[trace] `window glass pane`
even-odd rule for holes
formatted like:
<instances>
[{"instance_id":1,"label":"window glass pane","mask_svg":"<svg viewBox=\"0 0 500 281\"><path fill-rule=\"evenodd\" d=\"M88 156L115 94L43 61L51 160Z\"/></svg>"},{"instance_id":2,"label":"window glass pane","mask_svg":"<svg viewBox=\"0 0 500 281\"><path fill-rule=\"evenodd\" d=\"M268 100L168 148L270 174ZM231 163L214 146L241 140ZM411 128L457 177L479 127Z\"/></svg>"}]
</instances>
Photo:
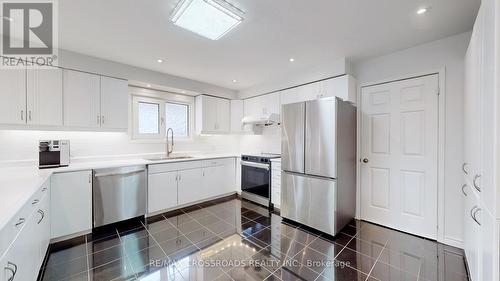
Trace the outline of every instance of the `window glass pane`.
<instances>
[{"instance_id":1,"label":"window glass pane","mask_svg":"<svg viewBox=\"0 0 500 281\"><path fill-rule=\"evenodd\" d=\"M172 128L174 133L175 137L188 137L188 127L189 129L188 120L188 105L169 103L165 103L166 125L166 129Z\"/></svg>"},{"instance_id":2,"label":"window glass pane","mask_svg":"<svg viewBox=\"0 0 500 281\"><path fill-rule=\"evenodd\" d=\"M140 102L138 104L138 134L159 134L159 104Z\"/></svg>"}]
</instances>

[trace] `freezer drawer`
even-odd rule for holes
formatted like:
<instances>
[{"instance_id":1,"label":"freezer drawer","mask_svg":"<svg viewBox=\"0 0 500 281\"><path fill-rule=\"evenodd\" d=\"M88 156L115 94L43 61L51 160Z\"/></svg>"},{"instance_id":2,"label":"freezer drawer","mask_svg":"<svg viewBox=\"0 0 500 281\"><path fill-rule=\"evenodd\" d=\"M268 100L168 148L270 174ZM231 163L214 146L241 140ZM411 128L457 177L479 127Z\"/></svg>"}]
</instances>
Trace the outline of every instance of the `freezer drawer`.
<instances>
[{"instance_id":1,"label":"freezer drawer","mask_svg":"<svg viewBox=\"0 0 500 281\"><path fill-rule=\"evenodd\" d=\"M310 176L301 175L283 172L282 177L281 194L282 198L281 203L281 215L286 218L316 229L329 234L334 235L340 230L337 226L337 189L335 180Z\"/></svg>"},{"instance_id":2,"label":"freezer drawer","mask_svg":"<svg viewBox=\"0 0 500 281\"><path fill-rule=\"evenodd\" d=\"M118 168L102 169L93 171L93 225L96 227L145 215L146 211L147 197L146 166L131 166Z\"/></svg>"}]
</instances>

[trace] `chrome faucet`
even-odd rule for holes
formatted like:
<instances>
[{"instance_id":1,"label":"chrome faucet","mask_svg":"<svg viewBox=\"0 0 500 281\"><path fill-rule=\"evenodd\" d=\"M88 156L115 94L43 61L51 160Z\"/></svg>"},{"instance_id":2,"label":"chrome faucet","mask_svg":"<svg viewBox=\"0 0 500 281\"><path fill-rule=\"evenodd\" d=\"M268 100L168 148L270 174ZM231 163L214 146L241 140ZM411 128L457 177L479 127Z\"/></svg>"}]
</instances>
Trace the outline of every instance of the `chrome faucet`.
<instances>
[{"instance_id":1,"label":"chrome faucet","mask_svg":"<svg viewBox=\"0 0 500 281\"><path fill-rule=\"evenodd\" d=\"M172 128L168 128L166 134L166 155L168 158L173 151L174 141L174 133ZM171 143L169 146L169 140L168 138L169 134L169 130L171 133Z\"/></svg>"}]
</instances>

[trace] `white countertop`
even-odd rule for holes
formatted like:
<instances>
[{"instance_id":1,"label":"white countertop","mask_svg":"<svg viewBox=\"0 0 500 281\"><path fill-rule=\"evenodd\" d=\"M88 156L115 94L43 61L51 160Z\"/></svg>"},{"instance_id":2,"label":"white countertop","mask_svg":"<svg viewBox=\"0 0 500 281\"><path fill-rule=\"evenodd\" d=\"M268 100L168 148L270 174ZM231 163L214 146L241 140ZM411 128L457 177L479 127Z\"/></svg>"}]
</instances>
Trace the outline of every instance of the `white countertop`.
<instances>
[{"instance_id":1,"label":"white countertop","mask_svg":"<svg viewBox=\"0 0 500 281\"><path fill-rule=\"evenodd\" d=\"M67 167L63 167L51 169L39 169L33 166L6 168L0 168L0 229L2 229L21 209L49 177L54 173L70 172L77 171L103 168L124 167L124 166L147 165L191 161L195 161L208 159L240 157L240 154L228 153L223 154L209 154L195 155L191 158L154 161L139 158L108 161L93 161L72 163Z\"/></svg>"}]
</instances>

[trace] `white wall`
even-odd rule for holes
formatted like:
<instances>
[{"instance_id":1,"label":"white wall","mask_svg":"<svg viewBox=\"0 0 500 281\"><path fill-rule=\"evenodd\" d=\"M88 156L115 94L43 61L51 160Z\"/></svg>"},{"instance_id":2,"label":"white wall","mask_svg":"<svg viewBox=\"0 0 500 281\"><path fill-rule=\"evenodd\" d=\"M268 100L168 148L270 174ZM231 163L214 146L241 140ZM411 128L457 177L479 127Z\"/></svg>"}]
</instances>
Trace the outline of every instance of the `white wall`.
<instances>
[{"instance_id":1,"label":"white wall","mask_svg":"<svg viewBox=\"0 0 500 281\"><path fill-rule=\"evenodd\" d=\"M406 75L410 76L417 73L430 72L445 68L446 73L445 114L445 170L444 174L445 186L445 223L444 227L445 239L451 242L461 243L463 239L462 216L463 197L460 190L462 182L461 165L463 161L463 93L464 65L464 58L470 37L470 32L468 32L401 51L359 63L353 65L355 76L358 81L359 85L402 77Z\"/></svg>"},{"instance_id":2,"label":"white wall","mask_svg":"<svg viewBox=\"0 0 500 281\"><path fill-rule=\"evenodd\" d=\"M236 98L236 91L206 83L164 73L149 70L133 66L93 57L65 50L59 50L59 54L58 65L61 67L100 74L115 77L127 79L134 84L140 84L141 82L145 84L150 84L157 88L164 90L172 90L176 89L201 94L209 94L228 98L232 99Z\"/></svg>"}]
</instances>

